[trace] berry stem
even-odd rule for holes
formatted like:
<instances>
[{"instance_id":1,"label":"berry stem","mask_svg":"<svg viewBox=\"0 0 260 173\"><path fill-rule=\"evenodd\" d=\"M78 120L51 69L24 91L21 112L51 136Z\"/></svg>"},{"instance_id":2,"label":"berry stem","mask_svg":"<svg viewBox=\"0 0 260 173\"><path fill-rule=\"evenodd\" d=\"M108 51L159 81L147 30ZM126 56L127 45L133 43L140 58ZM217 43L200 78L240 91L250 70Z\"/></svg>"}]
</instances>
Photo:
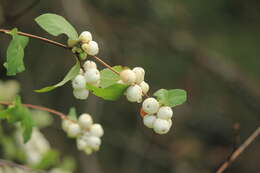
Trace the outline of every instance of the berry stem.
<instances>
[{"instance_id":1,"label":"berry stem","mask_svg":"<svg viewBox=\"0 0 260 173\"><path fill-rule=\"evenodd\" d=\"M71 48L64 44L51 40L46 38L31 34L18 31L17 34L23 36L29 37L31 38L40 40L56 46L61 47L67 49L71 49ZM7 34L12 30L3 29L0 29L0 32Z\"/></svg>"},{"instance_id":2,"label":"berry stem","mask_svg":"<svg viewBox=\"0 0 260 173\"><path fill-rule=\"evenodd\" d=\"M21 104L24 106L28 108L29 108L45 111L51 113L58 116L62 119L67 120L74 122L74 121L69 119L64 113L57 111L56 110L41 106L29 104ZM9 102L5 102L1 101L0 102L1 105L5 105L8 106L13 104Z\"/></svg>"},{"instance_id":3,"label":"berry stem","mask_svg":"<svg viewBox=\"0 0 260 173\"><path fill-rule=\"evenodd\" d=\"M112 71L118 75L120 75L120 73L115 70L109 65L98 57L96 56L91 56L98 61L100 63Z\"/></svg>"}]
</instances>

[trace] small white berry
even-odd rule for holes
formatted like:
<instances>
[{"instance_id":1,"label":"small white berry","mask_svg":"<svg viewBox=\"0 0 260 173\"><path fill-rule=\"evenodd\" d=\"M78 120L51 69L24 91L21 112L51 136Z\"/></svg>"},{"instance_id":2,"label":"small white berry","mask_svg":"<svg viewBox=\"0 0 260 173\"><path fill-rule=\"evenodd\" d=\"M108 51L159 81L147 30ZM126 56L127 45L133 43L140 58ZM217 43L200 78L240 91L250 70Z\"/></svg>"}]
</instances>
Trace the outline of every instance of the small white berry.
<instances>
[{"instance_id":1,"label":"small white berry","mask_svg":"<svg viewBox=\"0 0 260 173\"><path fill-rule=\"evenodd\" d=\"M143 68L141 67L136 67L132 70L136 75L136 83L139 84L144 81L145 72Z\"/></svg>"},{"instance_id":2,"label":"small white berry","mask_svg":"<svg viewBox=\"0 0 260 173\"><path fill-rule=\"evenodd\" d=\"M164 107L160 107L157 114L157 117L163 119L167 119L165 120L170 119L171 119L173 114L173 112L171 108L172 107L166 106L162 106Z\"/></svg>"},{"instance_id":3,"label":"small white berry","mask_svg":"<svg viewBox=\"0 0 260 173\"><path fill-rule=\"evenodd\" d=\"M69 126L72 122L68 120L62 120L62 128L66 133L68 130Z\"/></svg>"},{"instance_id":4,"label":"small white berry","mask_svg":"<svg viewBox=\"0 0 260 173\"><path fill-rule=\"evenodd\" d=\"M96 63L93 61L87 60L84 64L83 66L86 71L89 69L94 68L96 69L97 67Z\"/></svg>"},{"instance_id":5,"label":"small white berry","mask_svg":"<svg viewBox=\"0 0 260 173\"><path fill-rule=\"evenodd\" d=\"M148 90L149 92L149 87L148 83L147 83L144 81L139 84L139 85L141 88L143 93L146 94L147 94Z\"/></svg>"},{"instance_id":6,"label":"small white berry","mask_svg":"<svg viewBox=\"0 0 260 173\"><path fill-rule=\"evenodd\" d=\"M147 115L143 117L143 122L145 126L149 128L153 128L154 121L156 120L156 116L152 115Z\"/></svg>"},{"instance_id":7,"label":"small white berry","mask_svg":"<svg viewBox=\"0 0 260 173\"><path fill-rule=\"evenodd\" d=\"M83 115L82 113L79 117L78 122L80 126L80 127L85 129L86 128L90 128L93 123L93 119L92 118L89 114L85 113Z\"/></svg>"},{"instance_id":8,"label":"small white berry","mask_svg":"<svg viewBox=\"0 0 260 173\"><path fill-rule=\"evenodd\" d=\"M89 69L85 72L85 73L84 75L87 83L95 83L99 81L100 79L100 73L97 69L93 68Z\"/></svg>"},{"instance_id":9,"label":"small white berry","mask_svg":"<svg viewBox=\"0 0 260 173\"><path fill-rule=\"evenodd\" d=\"M92 35L89 31L85 31L81 33L79 37L79 40L83 42L84 43L90 43L88 42L92 41Z\"/></svg>"},{"instance_id":10,"label":"small white berry","mask_svg":"<svg viewBox=\"0 0 260 173\"><path fill-rule=\"evenodd\" d=\"M79 124L75 123L71 123L68 128L68 131L67 132L69 137L76 137L80 134L81 130Z\"/></svg>"},{"instance_id":11,"label":"small white berry","mask_svg":"<svg viewBox=\"0 0 260 173\"><path fill-rule=\"evenodd\" d=\"M93 41L88 42L90 43L86 43L82 44L82 49L88 54L93 56L98 54L99 50L99 48L97 42Z\"/></svg>"},{"instance_id":12,"label":"small white berry","mask_svg":"<svg viewBox=\"0 0 260 173\"><path fill-rule=\"evenodd\" d=\"M102 137L104 133L104 131L101 125L99 124L93 124L90 128L90 132L89 130L90 134L90 135L98 137Z\"/></svg>"},{"instance_id":13,"label":"small white berry","mask_svg":"<svg viewBox=\"0 0 260 173\"><path fill-rule=\"evenodd\" d=\"M142 100L142 90L140 86L136 85L132 86L131 86L127 88L126 93L125 92L128 101L132 102L136 102L140 103Z\"/></svg>"},{"instance_id":14,"label":"small white berry","mask_svg":"<svg viewBox=\"0 0 260 173\"><path fill-rule=\"evenodd\" d=\"M170 128L172 127L172 120L170 119L166 120L169 122Z\"/></svg>"},{"instance_id":15,"label":"small white berry","mask_svg":"<svg viewBox=\"0 0 260 173\"><path fill-rule=\"evenodd\" d=\"M132 70L128 69L124 70L120 72L120 77L123 82L128 85L130 85L134 83L135 83L136 79L136 75L135 74Z\"/></svg>"},{"instance_id":16,"label":"small white berry","mask_svg":"<svg viewBox=\"0 0 260 173\"><path fill-rule=\"evenodd\" d=\"M89 92L89 90L85 89L74 89L73 92L73 96L74 94L75 98L83 100L88 98Z\"/></svg>"},{"instance_id":17,"label":"small white berry","mask_svg":"<svg viewBox=\"0 0 260 173\"><path fill-rule=\"evenodd\" d=\"M170 125L169 121L163 119L157 118L154 122L153 127L154 131L158 134L166 134L170 129Z\"/></svg>"},{"instance_id":18,"label":"small white berry","mask_svg":"<svg viewBox=\"0 0 260 173\"><path fill-rule=\"evenodd\" d=\"M80 75L78 75L73 79L72 84L73 88L76 89L81 89L86 87L86 81L84 76L79 74Z\"/></svg>"},{"instance_id":19,"label":"small white berry","mask_svg":"<svg viewBox=\"0 0 260 173\"><path fill-rule=\"evenodd\" d=\"M89 138L87 140L88 145L93 149L97 151L97 149L98 151L101 144L101 139L99 137L93 136L89 136Z\"/></svg>"},{"instance_id":20,"label":"small white berry","mask_svg":"<svg viewBox=\"0 0 260 173\"><path fill-rule=\"evenodd\" d=\"M154 114L158 112L159 106L160 106L158 101L154 98L150 97L150 98L145 99L142 105L142 107L144 111L145 112L149 114Z\"/></svg>"},{"instance_id":21,"label":"small white berry","mask_svg":"<svg viewBox=\"0 0 260 173\"><path fill-rule=\"evenodd\" d=\"M85 140L80 137L78 138L77 139L77 148L80 150L84 150L87 146L88 145L86 140Z\"/></svg>"}]
</instances>

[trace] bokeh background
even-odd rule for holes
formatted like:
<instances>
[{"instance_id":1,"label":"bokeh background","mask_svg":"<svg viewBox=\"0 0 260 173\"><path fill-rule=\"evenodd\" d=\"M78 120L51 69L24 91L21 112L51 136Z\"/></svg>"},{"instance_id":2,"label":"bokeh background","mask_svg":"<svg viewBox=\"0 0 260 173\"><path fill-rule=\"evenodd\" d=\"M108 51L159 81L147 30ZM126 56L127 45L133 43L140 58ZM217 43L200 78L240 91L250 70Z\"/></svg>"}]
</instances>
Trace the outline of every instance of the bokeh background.
<instances>
[{"instance_id":1,"label":"bokeh background","mask_svg":"<svg viewBox=\"0 0 260 173\"><path fill-rule=\"evenodd\" d=\"M174 118L172 130L166 135L156 135L151 130L144 127L139 112L140 105L127 102L125 98L115 102L104 101L92 95L87 101L79 101L74 98L70 84L48 93L40 94L32 91L59 81L63 77L74 62L72 55L65 50L31 39L25 53L26 71L12 78L6 76L2 64L0 68L0 80L17 79L21 85L21 92L24 102L46 106L67 113L70 107L75 106L79 113L87 112L93 115L95 121L101 123L105 130L102 147L98 153L88 156L76 149L75 140L68 139L60 127L60 119L54 117L54 123L49 127L42 130L53 147L60 151L64 155L70 155L76 159L77 173L114 173L118 172L131 173L157 173L161 172L184 173L212 173L227 157L237 143L241 143L260 123L260 19L260 1L226 0L211 1L207 0L167 0L163 1L145 0L60 0L56 1L30 0L0 0L0 28L10 29L16 27L22 31L50 38L60 42L66 43L66 37L62 36L55 38L47 34L34 22L34 18L44 13L55 13L63 16L73 24L79 33L85 30L90 30L100 45L100 57L111 65L126 65L130 67L141 66L146 69L146 79L151 87L150 94L161 88L181 88L188 91L188 100L184 105L174 108ZM246 151L226 172L246 173L257 173L260 169L260 140L258 139ZM0 34L0 59L1 65L5 60L5 53L10 39L7 35ZM234 142L235 134L239 134L240 142ZM240 128L236 131L233 126L239 124Z\"/></svg>"}]
</instances>

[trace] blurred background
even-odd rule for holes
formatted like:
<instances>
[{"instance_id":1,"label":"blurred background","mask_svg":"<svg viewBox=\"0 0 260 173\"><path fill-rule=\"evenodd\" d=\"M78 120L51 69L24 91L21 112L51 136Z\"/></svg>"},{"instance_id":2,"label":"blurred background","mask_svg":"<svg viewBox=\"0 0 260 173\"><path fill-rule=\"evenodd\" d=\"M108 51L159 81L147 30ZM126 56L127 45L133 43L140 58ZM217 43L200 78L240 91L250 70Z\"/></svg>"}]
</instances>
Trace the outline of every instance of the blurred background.
<instances>
[{"instance_id":1,"label":"blurred background","mask_svg":"<svg viewBox=\"0 0 260 173\"><path fill-rule=\"evenodd\" d=\"M235 145L239 144L247 138L260 124L260 60L260 1L226 0L211 1L207 0L167 0L163 1L143 0L61 0L57 1L25 0L0 0L0 28L10 29L16 27L22 31L49 38L66 44L66 36L55 38L47 34L34 22L34 18L44 13L55 13L63 16L73 24L79 33L85 30L90 30L100 46L100 57L111 65L126 65L130 67L141 66L146 70L146 79L151 87L150 94L161 88L171 89L177 87L188 91L188 100L184 105L174 108L174 118L172 131L165 135L157 135L143 125L139 112L140 105L127 102L124 96L121 100L114 102L104 101L92 95L85 101L79 101L74 98L70 84L48 93L40 94L32 91L60 81L74 62L72 55L65 50L31 39L25 53L26 71L14 77L6 77L5 70L1 64L0 71L0 80L5 81L13 78L21 84L20 92L24 102L49 107L65 113L73 106L77 108L78 113L88 112L94 116L94 121L102 124L105 131L100 151L90 156L86 155L76 149L75 140L68 139L60 127L60 119L55 116L52 125L41 130L49 141L51 146L61 152L61 156L70 156L76 159L76 173L113 173L117 172L132 173L156 173L161 172L184 173L212 173L232 151ZM226 172L246 173L257 173L260 169L260 139L257 139L245 152ZM10 37L0 34L0 62L3 64ZM234 142L239 133L240 141ZM236 131L233 126L239 126ZM0 156L4 158L2 150Z\"/></svg>"}]
</instances>

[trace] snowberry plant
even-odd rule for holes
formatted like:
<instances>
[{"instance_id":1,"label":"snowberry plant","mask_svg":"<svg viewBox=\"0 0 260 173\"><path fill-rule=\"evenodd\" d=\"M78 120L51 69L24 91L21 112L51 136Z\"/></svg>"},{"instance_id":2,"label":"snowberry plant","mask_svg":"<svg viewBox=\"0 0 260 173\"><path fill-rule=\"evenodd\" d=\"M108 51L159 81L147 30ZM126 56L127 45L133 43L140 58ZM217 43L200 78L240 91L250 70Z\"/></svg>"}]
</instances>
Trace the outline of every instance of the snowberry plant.
<instances>
[{"instance_id":1,"label":"snowberry plant","mask_svg":"<svg viewBox=\"0 0 260 173\"><path fill-rule=\"evenodd\" d=\"M126 66L118 65L112 67L96 55L102 50L93 38L95 38L90 31L84 31L79 35L70 23L61 16L54 14L43 14L35 19L36 23L43 29L53 36L58 36L64 33L68 38L67 44L63 44L46 38L18 31L17 27L11 30L5 29L0 29L0 32L11 36L12 38L7 50L6 57L6 61L4 64L8 76L12 76L25 70L25 66L23 61L24 55L24 50L29 42L29 38L40 40L46 43L63 48L71 52L75 60L75 64L68 72L64 79L56 84L34 91L40 93L48 92L62 86L71 81L73 95L77 99L86 100L91 93L105 100L111 101L115 101L124 95L129 102L135 102L140 104L140 114L146 127L152 128L155 133L160 134L166 134L172 128L173 107L182 104L186 101L186 92L181 89L158 89L154 94L149 94L150 87L148 83L145 79L145 69L139 66L131 68ZM22 104L20 98L13 102L0 102L8 107L0 113L0 119L5 119L12 123L20 122L24 130L23 136L26 143L31 137L33 122L28 108L45 110L58 115L62 118L62 129L66 132L69 137L76 139L78 149L84 151L87 155L95 151L99 150L101 143L101 138L104 133L102 126L94 123L91 115L86 113L81 114L79 117L73 116L66 116L59 112L38 106L29 104ZM106 68L99 70L97 67L96 62L102 65Z\"/></svg>"}]
</instances>

